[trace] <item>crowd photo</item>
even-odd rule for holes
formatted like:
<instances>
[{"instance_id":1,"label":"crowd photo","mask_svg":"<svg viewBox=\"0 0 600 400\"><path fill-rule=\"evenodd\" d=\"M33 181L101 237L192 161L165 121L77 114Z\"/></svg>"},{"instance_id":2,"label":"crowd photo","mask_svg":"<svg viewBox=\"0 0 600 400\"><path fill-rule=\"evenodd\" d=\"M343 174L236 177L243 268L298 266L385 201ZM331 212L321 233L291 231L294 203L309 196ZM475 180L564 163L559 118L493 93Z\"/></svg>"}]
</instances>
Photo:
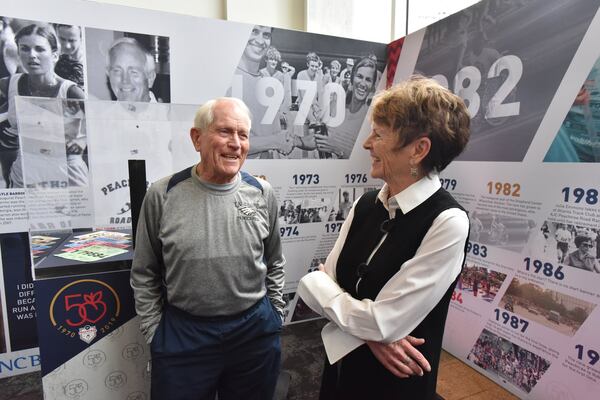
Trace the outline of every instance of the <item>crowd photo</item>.
<instances>
[{"instance_id":1,"label":"crowd photo","mask_svg":"<svg viewBox=\"0 0 600 400\"><path fill-rule=\"evenodd\" d=\"M532 390L543 375L550 366L550 362L539 356L503 338L492 333L487 330L483 330L469 354L467 359L486 371L496 374L501 378L506 380L524 392L528 393Z\"/></svg>"}]
</instances>

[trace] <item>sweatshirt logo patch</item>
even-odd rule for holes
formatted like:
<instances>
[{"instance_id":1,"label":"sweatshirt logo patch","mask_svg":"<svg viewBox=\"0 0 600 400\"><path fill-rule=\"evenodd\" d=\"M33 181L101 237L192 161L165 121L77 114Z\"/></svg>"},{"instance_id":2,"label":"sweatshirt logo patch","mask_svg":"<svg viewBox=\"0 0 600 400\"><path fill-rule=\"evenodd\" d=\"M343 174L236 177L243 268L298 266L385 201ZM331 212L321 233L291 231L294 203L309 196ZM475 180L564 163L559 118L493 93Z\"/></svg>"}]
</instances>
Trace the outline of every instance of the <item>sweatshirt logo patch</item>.
<instances>
[{"instance_id":1,"label":"sweatshirt logo patch","mask_svg":"<svg viewBox=\"0 0 600 400\"><path fill-rule=\"evenodd\" d=\"M238 218L243 219L253 220L256 219L257 215L257 210L253 205L246 203L239 202L235 202L235 205L238 210L239 214Z\"/></svg>"},{"instance_id":2,"label":"sweatshirt logo patch","mask_svg":"<svg viewBox=\"0 0 600 400\"><path fill-rule=\"evenodd\" d=\"M258 210L255 204L248 203L236 201L235 206L238 210L238 219L244 219L253 220L258 217Z\"/></svg>"}]
</instances>

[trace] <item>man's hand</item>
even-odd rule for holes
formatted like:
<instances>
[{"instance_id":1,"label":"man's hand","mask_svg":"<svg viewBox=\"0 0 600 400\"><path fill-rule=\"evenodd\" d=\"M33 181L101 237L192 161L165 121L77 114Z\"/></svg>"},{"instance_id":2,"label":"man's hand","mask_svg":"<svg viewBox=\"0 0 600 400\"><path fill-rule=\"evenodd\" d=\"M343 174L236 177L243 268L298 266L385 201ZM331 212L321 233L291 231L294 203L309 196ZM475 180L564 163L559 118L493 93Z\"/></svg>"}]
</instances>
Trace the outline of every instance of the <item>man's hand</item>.
<instances>
[{"instance_id":1,"label":"man's hand","mask_svg":"<svg viewBox=\"0 0 600 400\"><path fill-rule=\"evenodd\" d=\"M422 376L424 371L430 372L431 368L427 360L414 346L422 345L426 340L408 336L390 344L386 344L378 342L367 341L367 344L372 352L385 368L399 378L407 378L414 375Z\"/></svg>"},{"instance_id":2,"label":"man's hand","mask_svg":"<svg viewBox=\"0 0 600 400\"><path fill-rule=\"evenodd\" d=\"M290 134L284 132L274 135L275 141L275 149L280 153L285 156L289 155L294 148L294 141Z\"/></svg>"}]
</instances>

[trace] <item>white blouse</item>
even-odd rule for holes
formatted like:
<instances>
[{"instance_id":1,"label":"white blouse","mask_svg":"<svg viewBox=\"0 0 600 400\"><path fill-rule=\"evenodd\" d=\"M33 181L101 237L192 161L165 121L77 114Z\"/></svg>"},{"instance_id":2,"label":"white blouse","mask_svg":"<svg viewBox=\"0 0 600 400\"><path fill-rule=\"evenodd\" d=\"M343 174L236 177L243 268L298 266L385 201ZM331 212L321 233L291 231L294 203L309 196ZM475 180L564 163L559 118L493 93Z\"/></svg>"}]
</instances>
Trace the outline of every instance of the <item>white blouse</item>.
<instances>
[{"instance_id":1,"label":"white blouse","mask_svg":"<svg viewBox=\"0 0 600 400\"><path fill-rule=\"evenodd\" d=\"M354 207L342 226L339 236L325 263L325 272L317 271L308 274L300 280L297 293L310 308L330 320L321 333L329 362L333 364L367 340L389 343L402 339L415 329L437 304L460 273L464 255L464 248L469 228L467 213L457 208L446 209L436 217L413 258L403 263L400 269L383 287L374 301L369 299L357 300L343 290L336 282L336 265L353 220ZM438 175L432 173L387 200L389 189L385 183L376 201L380 201L388 211L390 218L394 218L398 207L405 215L435 193L441 187ZM377 245L370 257L379 249ZM387 238L385 234L380 243Z\"/></svg>"}]
</instances>

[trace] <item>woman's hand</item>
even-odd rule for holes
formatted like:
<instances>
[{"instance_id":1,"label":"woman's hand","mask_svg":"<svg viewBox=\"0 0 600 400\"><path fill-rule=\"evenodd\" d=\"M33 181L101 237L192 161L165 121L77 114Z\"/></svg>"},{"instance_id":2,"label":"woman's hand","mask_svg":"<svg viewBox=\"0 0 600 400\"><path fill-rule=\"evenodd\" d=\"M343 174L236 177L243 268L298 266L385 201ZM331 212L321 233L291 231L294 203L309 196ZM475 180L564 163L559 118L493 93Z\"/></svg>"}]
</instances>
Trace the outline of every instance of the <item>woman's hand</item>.
<instances>
[{"instance_id":1,"label":"woman's hand","mask_svg":"<svg viewBox=\"0 0 600 400\"><path fill-rule=\"evenodd\" d=\"M408 336L395 342L388 344L377 342L367 341L367 344L372 352L385 368L399 378L407 378L414 375L422 376L425 372L431 372L431 367L427 360L414 346L422 345L425 341L424 339L415 338L411 336Z\"/></svg>"}]
</instances>

